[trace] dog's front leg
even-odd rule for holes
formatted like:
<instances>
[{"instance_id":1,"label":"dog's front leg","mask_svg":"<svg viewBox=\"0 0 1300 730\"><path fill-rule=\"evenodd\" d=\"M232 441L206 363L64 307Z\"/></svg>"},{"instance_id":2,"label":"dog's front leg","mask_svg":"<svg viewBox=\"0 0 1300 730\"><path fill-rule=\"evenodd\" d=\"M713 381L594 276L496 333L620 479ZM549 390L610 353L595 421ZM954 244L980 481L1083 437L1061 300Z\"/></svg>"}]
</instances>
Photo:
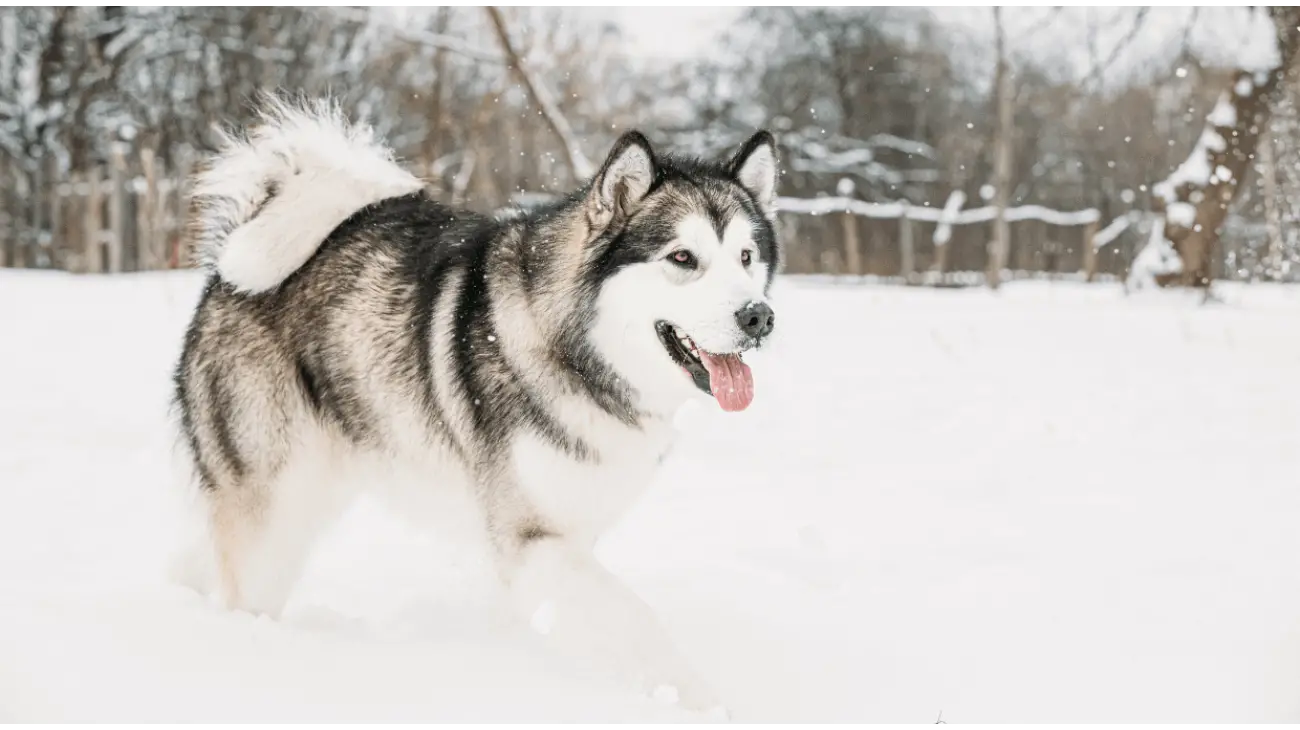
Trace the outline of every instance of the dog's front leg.
<instances>
[{"instance_id":1,"label":"dog's front leg","mask_svg":"<svg viewBox=\"0 0 1300 730\"><path fill-rule=\"evenodd\" d=\"M681 657L650 607L598 563L589 550L559 536L525 536L506 553L506 578L515 608L537 632L546 636L557 648L581 660L597 660L661 701L675 701L687 709L722 712L721 703Z\"/></svg>"}]
</instances>

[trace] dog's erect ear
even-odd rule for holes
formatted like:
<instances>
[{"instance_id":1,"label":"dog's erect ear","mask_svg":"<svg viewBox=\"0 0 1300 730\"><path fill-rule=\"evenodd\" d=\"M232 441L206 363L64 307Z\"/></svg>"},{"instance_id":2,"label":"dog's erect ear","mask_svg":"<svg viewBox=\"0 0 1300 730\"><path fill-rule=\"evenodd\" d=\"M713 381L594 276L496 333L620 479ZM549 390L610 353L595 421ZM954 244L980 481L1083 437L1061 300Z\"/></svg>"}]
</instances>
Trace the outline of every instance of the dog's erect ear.
<instances>
[{"instance_id":1,"label":"dog's erect ear","mask_svg":"<svg viewBox=\"0 0 1300 730\"><path fill-rule=\"evenodd\" d=\"M653 152L647 138L638 131L629 131L622 135L613 146L603 166L594 178L589 198L589 217L595 227L604 227L617 215L628 216L647 193L654 179L656 168Z\"/></svg>"},{"instance_id":2,"label":"dog's erect ear","mask_svg":"<svg viewBox=\"0 0 1300 730\"><path fill-rule=\"evenodd\" d=\"M744 143L728 164L728 172L743 187L753 195L764 215L770 218L774 216L778 173L776 147L776 140L770 132L764 130L756 133Z\"/></svg>"}]
</instances>

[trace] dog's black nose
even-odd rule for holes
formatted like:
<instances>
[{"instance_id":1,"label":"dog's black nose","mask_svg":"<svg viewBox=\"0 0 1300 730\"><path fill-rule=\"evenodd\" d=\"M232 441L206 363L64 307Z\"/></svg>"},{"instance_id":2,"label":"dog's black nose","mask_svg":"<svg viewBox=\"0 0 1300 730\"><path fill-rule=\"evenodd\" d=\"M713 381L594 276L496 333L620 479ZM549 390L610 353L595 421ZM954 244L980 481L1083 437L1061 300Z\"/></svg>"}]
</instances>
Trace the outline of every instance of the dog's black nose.
<instances>
[{"instance_id":1,"label":"dog's black nose","mask_svg":"<svg viewBox=\"0 0 1300 730\"><path fill-rule=\"evenodd\" d=\"M762 338L769 334L774 326L774 312L765 302L750 302L736 312L736 318L742 332L752 338Z\"/></svg>"}]
</instances>

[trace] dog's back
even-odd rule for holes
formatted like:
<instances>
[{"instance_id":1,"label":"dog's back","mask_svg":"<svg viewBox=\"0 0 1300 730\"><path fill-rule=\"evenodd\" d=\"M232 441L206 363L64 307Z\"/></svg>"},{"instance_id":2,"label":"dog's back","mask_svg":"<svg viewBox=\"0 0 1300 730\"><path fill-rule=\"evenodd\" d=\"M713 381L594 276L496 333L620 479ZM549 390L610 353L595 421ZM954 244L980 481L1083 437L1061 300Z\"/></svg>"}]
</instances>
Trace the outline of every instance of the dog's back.
<instances>
[{"instance_id":1,"label":"dog's back","mask_svg":"<svg viewBox=\"0 0 1300 730\"><path fill-rule=\"evenodd\" d=\"M176 394L205 489L212 489L264 461L275 463L283 458L285 435L295 433L300 417L321 423L357 447L394 448L413 431L392 426L392 406L423 405L426 416L435 418L420 430L447 437L446 423L439 423L433 403L415 403L429 395L430 315L446 272L464 266L476 246L483 246L498 224L478 216L454 212L418 192L366 205L335 229L306 262L268 291L242 291L217 272L211 276L192 320L176 376ZM387 403L387 389L400 391L402 404ZM382 381L386 388L366 388Z\"/></svg>"}]
</instances>

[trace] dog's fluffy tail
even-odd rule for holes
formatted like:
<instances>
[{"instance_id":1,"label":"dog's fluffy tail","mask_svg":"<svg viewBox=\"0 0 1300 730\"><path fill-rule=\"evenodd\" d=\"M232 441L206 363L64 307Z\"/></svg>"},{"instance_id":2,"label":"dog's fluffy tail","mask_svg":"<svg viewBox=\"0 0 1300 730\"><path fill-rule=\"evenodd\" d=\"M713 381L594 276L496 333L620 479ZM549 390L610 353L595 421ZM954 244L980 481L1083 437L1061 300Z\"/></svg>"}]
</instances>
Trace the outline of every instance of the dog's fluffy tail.
<instances>
[{"instance_id":1,"label":"dog's fluffy tail","mask_svg":"<svg viewBox=\"0 0 1300 730\"><path fill-rule=\"evenodd\" d=\"M266 95L258 103L259 123L243 135L225 134L221 149L194 180L187 230L198 261L240 291L257 292L272 290L307 262L332 231L356 211L387 198L413 193L424 185L396 163L392 153L367 126L348 123L336 105L328 101L289 101Z\"/></svg>"}]
</instances>

